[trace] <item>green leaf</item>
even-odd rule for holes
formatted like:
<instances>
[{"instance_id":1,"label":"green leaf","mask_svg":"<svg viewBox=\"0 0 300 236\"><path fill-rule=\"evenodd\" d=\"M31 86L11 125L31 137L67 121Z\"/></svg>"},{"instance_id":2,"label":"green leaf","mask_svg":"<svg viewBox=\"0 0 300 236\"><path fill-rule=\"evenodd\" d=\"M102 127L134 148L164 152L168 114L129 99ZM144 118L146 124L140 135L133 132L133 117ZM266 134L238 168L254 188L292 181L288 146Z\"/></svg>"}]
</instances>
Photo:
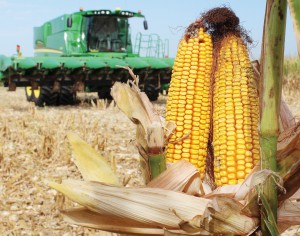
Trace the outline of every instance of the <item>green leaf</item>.
<instances>
[{"instance_id":1,"label":"green leaf","mask_svg":"<svg viewBox=\"0 0 300 236\"><path fill-rule=\"evenodd\" d=\"M260 188L261 187L256 186L256 189L262 204L263 209L262 210L262 219L267 227L269 231L270 235L275 236L279 235L279 232L277 227L277 223L273 213L271 207L268 202L266 198Z\"/></svg>"}]
</instances>

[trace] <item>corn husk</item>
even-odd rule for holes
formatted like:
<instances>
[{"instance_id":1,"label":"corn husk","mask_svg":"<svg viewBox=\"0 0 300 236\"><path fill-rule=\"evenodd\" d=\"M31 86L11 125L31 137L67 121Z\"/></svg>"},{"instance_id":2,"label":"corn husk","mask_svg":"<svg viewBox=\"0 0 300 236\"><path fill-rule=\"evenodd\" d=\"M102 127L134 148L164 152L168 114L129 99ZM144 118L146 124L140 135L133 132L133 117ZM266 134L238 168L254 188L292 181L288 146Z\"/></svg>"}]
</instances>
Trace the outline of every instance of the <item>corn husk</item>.
<instances>
[{"instance_id":1,"label":"corn husk","mask_svg":"<svg viewBox=\"0 0 300 236\"><path fill-rule=\"evenodd\" d=\"M192 195L196 195L198 194L203 195L205 194L200 177L200 175L196 167L188 162L184 160L180 160L180 161L172 165L165 171L159 176L147 184L147 187L158 188L176 191L183 192Z\"/></svg>"},{"instance_id":2,"label":"corn husk","mask_svg":"<svg viewBox=\"0 0 300 236\"><path fill-rule=\"evenodd\" d=\"M298 202L290 200L286 200L279 209L278 212L278 226L280 233L284 231L288 228L294 225L300 225L300 204L299 200Z\"/></svg>"},{"instance_id":3,"label":"corn husk","mask_svg":"<svg viewBox=\"0 0 300 236\"><path fill-rule=\"evenodd\" d=\"M74 153L75 159L75 163L81 174L84 180L90 181L94 181L103 182L108 184L112 184L120 186L121 185L116 175L112 169L106 158L103 157L98 153L89 145L85 142L76 134L71 133L67 135Z\"/></svg>"},{"instance_id":4,"label":"corn husk","mask_svg":"<svg viewBox=\"0 0 300 236\"><path fill-rule=\"evenodd\" d=\"M133 83L129 84L122 83L116 82L111 90L111 94L115 101L117 105L133 123L137 124L137 144L139 149L144 150L145 154L149 151L149 146L146 138L147 136L147 130L152 126L158 123L162 127L164 126L161 118L154 108L152 104L145 93L140 91L137 85ZM152 141L156 138L153 136ZM159 135L158 139L162 139ZM160 144L160 140L156 141Z\"/></svg>"},{"instance_id":5,"label":"corn husk","mask_svg":"<svg viewBox=\"0 0 300 236\"><path fill-rule=\"evenodd\" d=\"M155 235L163 235L164 231L162 228L154 227L148 224L146 224L136 221L121 217L114 216L113 218L107 217L107 215L102 215L89 210L86 208L82 207L80 208L76 208L68 210L62 212L64 220L71 224L75 224L86 227L104 230L104 231L129 234Z\"/></svg>"},{"instance_id":6,"label":"corn husk","mask_svg":"<svg viewBox=\"0 0 300 236\"><path fill-rule=\"evenodd\" d=\"M124 84L116 82L111 89L111 94L117 105L128 117L131 121L137 125L136 134L136 144L140 154L148 165L150 171L146 174L145 178L147 183L151 179L155 178L166 169L166 163L164 154L165 140L165 134L164 123L159 114L155 110L152 104L145 93L140 91L138 87L138 76L135 76L130 68L127 68L132 76L135 82Z\"/></svg>"},{"instance_id":7,"label":"corn husk","mask_svg":"<svg viewBox=\"0 0 300 236\"><path fill-rule=\"evenodd\" d=\"M62 193L67 197L94 212L112 217L123 217L143 223L174 229L178 228L181 219L191 219L197 215L203 215L207 205L210 201L210 200L198 197L191 196L183 193L167 190L155 188L131 188L108 186L98 182L71 180L65 180L60 184L54 183L50 183L50 187L51 187Z\"/></svg>"}]
</instances>

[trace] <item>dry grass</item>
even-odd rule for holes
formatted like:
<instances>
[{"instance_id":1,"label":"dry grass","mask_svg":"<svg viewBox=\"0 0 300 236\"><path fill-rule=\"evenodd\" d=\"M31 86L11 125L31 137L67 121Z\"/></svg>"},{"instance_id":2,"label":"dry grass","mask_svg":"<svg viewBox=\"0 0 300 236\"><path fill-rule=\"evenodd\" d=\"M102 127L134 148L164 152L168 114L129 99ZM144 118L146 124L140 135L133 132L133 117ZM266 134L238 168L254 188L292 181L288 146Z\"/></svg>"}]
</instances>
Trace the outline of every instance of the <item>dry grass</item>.
<instances>
[{"instance_id":1,"label":"dry grass","mask_svg":"<svg viewBox=\"0 0 300 236\"><path fill-rule=\"evenodd\" d=\"M105 103L98 103L98 105L82 104L78 107L56 107L36 108L31 104L26 102L23 89L19 89L15 92L7 92L5 88L1 87L0 92L1 101L0 106L0 215L0 235L97 235L95 231L74 226L70 226L63 222L59 210L72 204L48 187L46 181L59 181L63 178L81 178L73 162L72 154L66 136L67 132L76 132L103 155L116 163L116 170L121 180L130 178L129 185L142 185L139 154L134 146L133 140L135 136L135 126L114 106L109 106Z\"/></svg>"},{"instance_id":2,"label":"dry grass","mask_svg":"<svg viewBox=\"0 0 300 236\"><path fill-rule=\"evenodd\" d=\"M0 193L0 235L101 235L97 231L76 226L71 226L63 222L62 218L58 209L62 209L72 205L72 203L47 186L47 181L59 181L66 178L81 178L73 162L72 154L66 136L67 132L76 132L103 155L116 163L116 170L121 180L130 178L129 185L139 185L143 184L142 174L139 156L133 142L135 135L135 126L114 106L109 106L105 103L92 104L82 104L78 107L55 107L37 108L25 101L24 90L19 88L17 92L7 92L5 88L0 87ZM299 96L295 96L294 86L289 83L284 84L284 96L290 104L295 115L300 117L300 104L298 104ZM155 105L158 111L163 115L165 104L165 98L161 98ZM298 83L299 76L293 83Z\"/></svg>"},{"instance_id":3,"label":"dry grass","mask_svg":"<svg viewBox=\"0 0 300 236\"><path fill-rule=\"evenodd\" d=\"M289 58L285 60L284 67L284 73L283 92L283 96L288 103L290 107L294 113L295 117L299 119L300 117L300 104L299 100L300 96L300 59L293 58Z\"/></svg>"}]
</instances>

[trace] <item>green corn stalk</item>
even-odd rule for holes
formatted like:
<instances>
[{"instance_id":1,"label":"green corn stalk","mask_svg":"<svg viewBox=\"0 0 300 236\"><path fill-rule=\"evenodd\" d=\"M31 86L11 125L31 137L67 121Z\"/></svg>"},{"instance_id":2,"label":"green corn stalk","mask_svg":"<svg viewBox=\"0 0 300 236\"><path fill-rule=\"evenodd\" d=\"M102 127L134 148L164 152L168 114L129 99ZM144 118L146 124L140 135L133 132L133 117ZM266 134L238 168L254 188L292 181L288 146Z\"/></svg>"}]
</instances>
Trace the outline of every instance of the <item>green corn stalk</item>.
<instances>
[{"instance_id":1,"label":"green corn stalk","mask_svg":"<svg viewBox=\"0 0 300 236\"><path fill-rule=\"evenodd\" d=\"M261 159L261 169L269 169L275 172L277 171L276 155L279 126L278 120L280 107L283 67L285 32L286 24L287 0L267 0L264 27L261 63L261 75L262 75L260 87L261 87L260 100L261 104L260 131ZM268 202L269 209L266 209L262 204L261 226L263 235L266 236L272 235L272 232L276 232L276 224L278 203L276 185L273 179L269 179L263 187L262 195L266 202Z\"/></svg>"},{"instance_id":2,"label":"green corn stalk","mask_svg":"<svg viewBox=\"0 0 300 236\"><path fill-rule=\"evenodd\" d=\"M294 29L294 33L295 33L299 58L300 56L300 1L298 0L288 0L289 7L292 18Z\"/></svg>"}]
</instances>

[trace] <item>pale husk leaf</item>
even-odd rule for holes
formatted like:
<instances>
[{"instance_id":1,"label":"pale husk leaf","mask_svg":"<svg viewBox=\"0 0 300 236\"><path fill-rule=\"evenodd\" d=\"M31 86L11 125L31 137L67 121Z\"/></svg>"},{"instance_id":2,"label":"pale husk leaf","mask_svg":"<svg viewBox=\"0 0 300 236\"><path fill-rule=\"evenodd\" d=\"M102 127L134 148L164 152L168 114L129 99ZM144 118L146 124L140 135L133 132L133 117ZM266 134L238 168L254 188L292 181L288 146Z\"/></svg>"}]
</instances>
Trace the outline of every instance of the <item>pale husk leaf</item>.
<instances>
[{"instance_id":1,"label":"pale husk leaf","mask_svg":"<svg viewBox=\"0 0 300 236\"><path fill-rule=\"evenodd\" d=\"M253 188L253 185L251 185L252 179L255 175L255 173L259 171L260 170L260 166L256 165L258 166L255 166L243 182L244 183L233 185L227 185L219 187L218 187L213 191L205 196L204 197L208 198L212 198L218 196L225 196L234 198L237 200L242 201L240 200L245 200L251 188Z\"/></svg>"},{"instance_id":2,"label":"pale husk leaf","mask_svg":"<svg viewBox=\"0 0 300 236\"><path fill-rule=\"evenodd\" d=\"M189 162L182 159L176 163L171 164L169 168L156 178L147 184L147 187L158 188L176 191L183 192L192 195L200 194L204 194L203 192L201 193L201 187L200 187L202 183L200 179L200 175L196 167Z\"/></svg>"},{"instance_id":3,"label":"pale husk leaf","mask_svg":"<svg viewBox=\"0 0 300 236\"><path fill-rule=\"evenodd\" d=\"M110 217L106 215L102 215L89 210L83 207L75 208L66 210L62 212L65 221L71 224L75 224L81 226L98 229L100 230L117 233L123 234L146 235L191 235L180 229L174 230L169 229L169 230L164 229L161 227L154 227L148 224L145 224L137 221L131 220L125 218L114 216L115 217ZM212 235L206 232L206 234L200 234L203 235Z\"/></svg>"},{"instance_id":4,"label":"pale husk leaf","mask_svg":"<svg viewBox=\"0 0 300 236\"><path fill-rule=\"evenodd\" d=\"M283 99L281 99L280 112L279 122L279 126L280 132L282 132L290 127L294 126L296 123L296 121L291 111L286 103Z\"/></svg>"},{"instance_id":5,"label":"pale husk leaf","mask_svg":"<svg viewBox=\"0 0 300 236\"><path fill-rule=\"evenodd\" d=\"M152 122L147 128L147 134L146 138L148 147L150 152L153 153L163 153L164 143L164 128L163 128L161 123L159 122ZM156 150L157 149L159 150Z\"/></svg>"},{"instance_id":6,"label":"pale husk leaf","mask_svg":"<svg viewBox=\"0 0 300 236\"><path fill-rule=\"evenodd\" d=\"M87 208L92 211L114 217L114 216L123 217L143 223L169 228L178 228L178 225L182 219L192 219L194 216L203 214L206 207L210 200L192 196L183 193L167 190L155 188L131 188L108 186L98 182L93 182L73 180L66 180L61 183L63 184L50 183L50 186L68 197L72 200Z\"/></svg>"},{"instance_id":7,"label":"pale husk leaf","mask_svg":"<svg viewBox=\"0 0 300 236\"><path fill-rule=\"evenodd\" d=\"M104 231L120 233L128 234L155 235L163 235L165 231L161 228L155 227L151 227L151 225L132 220L126 218L114 216L115 217L109 217L106 215L102 215L92 211L91 211L86 208L82 207L80 208L76 208L67 210L62 212L65 221L69 223L91 228L99 229Z\"/></svg>"},{"instance_id":8,"label":"pale husk leaf","mask_svg":"<svg viewBox=\"0 0 300 236\"><path fill-rule=\"evenodd\" d=\"M283 177L283 183L284 191L279 194L278 200L280 204L287 199L293 195L299 190L300 186L300 160L299 160L293 164L289 170Z\"/></svg>"},{"instance_id":9,"label":"pale husk leaf","mask_svg":"<svg viewBox=\"0 0 300 236\"><path fill-rule=\"evenodd\" d=\"M200 228L201 225L206 230L213 234L226 234L243 235L247 234L257 228L259 221L257 218L251 218L241 213L243 205L236 200L226 197L214 197L207 207L206 211L202 217L197 216L192 220L183 224L185 229L188 229L189 224L189 229L193 229Z\"/></svg>"},{"instance_id":10,"label":"pale husk leaf","mask_svg":"<svg viewBox=\"0 0 300 236\"><path fill-rule=\"evenodd\" d=\"M261 214L260 213L257 200L258 198L257 187L262 188L260 187L264 185L268 178L272 178L276 181L278 188L282 188L283 182L282 184L282 179L275 173L269 170L265 169L264 169L254 173L250 180L250 183L248 193L244 196L246 196L246 202L243 208L243 213L244 213L250 216L257 217Z\"/></svg>"},{"instance_id":11,"label":"pale husk leaf","mask_svg":"<svg viewBox=\"0 0 300 236\"><path fill-rule=\"evenodd\" d=\"M300 225L300 202L299 202L288 200L287 199L279 209L278 214L278 227L280 232L282 232L286 230L288 228L294 225Z\"/></svg>"},{"instance_id":12,"label":"pale husk leaf","mask_svg":"<svg viewBox=\"0 0 300 236\"><path fill-rule=\"evenodd\" d=\"M280 161L281 158L284 158L296 149L300 150L300 122L297 122L296 124L290 127L283 132L278 136L277 153L277 157Z\"/></svg>"},{"instance_id":13,"label":"pale husk leaf","mask_svg":"<svg viewBox=\"0 0 300 236\"><path fill-rule=\"evenodd\" d=\"M136 124L141 123L144 129L146 129L151 122L140 96L138 95L139 91L135 90L135 87L130 87L129 84L122 83L116 82L113 86L111 90L111 94L116 104L125 114L128 118Z\"/></svg>"},{"instance_id":14,"label":"pale husk leaf","mask_svg":"<svg viewBox=\"0 0 300 236\"><path fill-rule=\"evenodd\" d=\"M289 198L291 200L300 200L300 188L298 191Z\"/></svg>"},{"instance_id":15,"label":"pale husk leaf","mask_svg":"<svg viewBox=\"0 0 300 236\"><path fill-rule=\"evenodd\" d=\"M88 181L97 181L101 182L120 186L121 185L118 178L112 169L106 158L103 157L93 149L90 145L85 142L77 135L73 133L68 134L68 139L70 143L74 153L75 159L75 163L84 179Z\"/></svg>"}]
</instances>

